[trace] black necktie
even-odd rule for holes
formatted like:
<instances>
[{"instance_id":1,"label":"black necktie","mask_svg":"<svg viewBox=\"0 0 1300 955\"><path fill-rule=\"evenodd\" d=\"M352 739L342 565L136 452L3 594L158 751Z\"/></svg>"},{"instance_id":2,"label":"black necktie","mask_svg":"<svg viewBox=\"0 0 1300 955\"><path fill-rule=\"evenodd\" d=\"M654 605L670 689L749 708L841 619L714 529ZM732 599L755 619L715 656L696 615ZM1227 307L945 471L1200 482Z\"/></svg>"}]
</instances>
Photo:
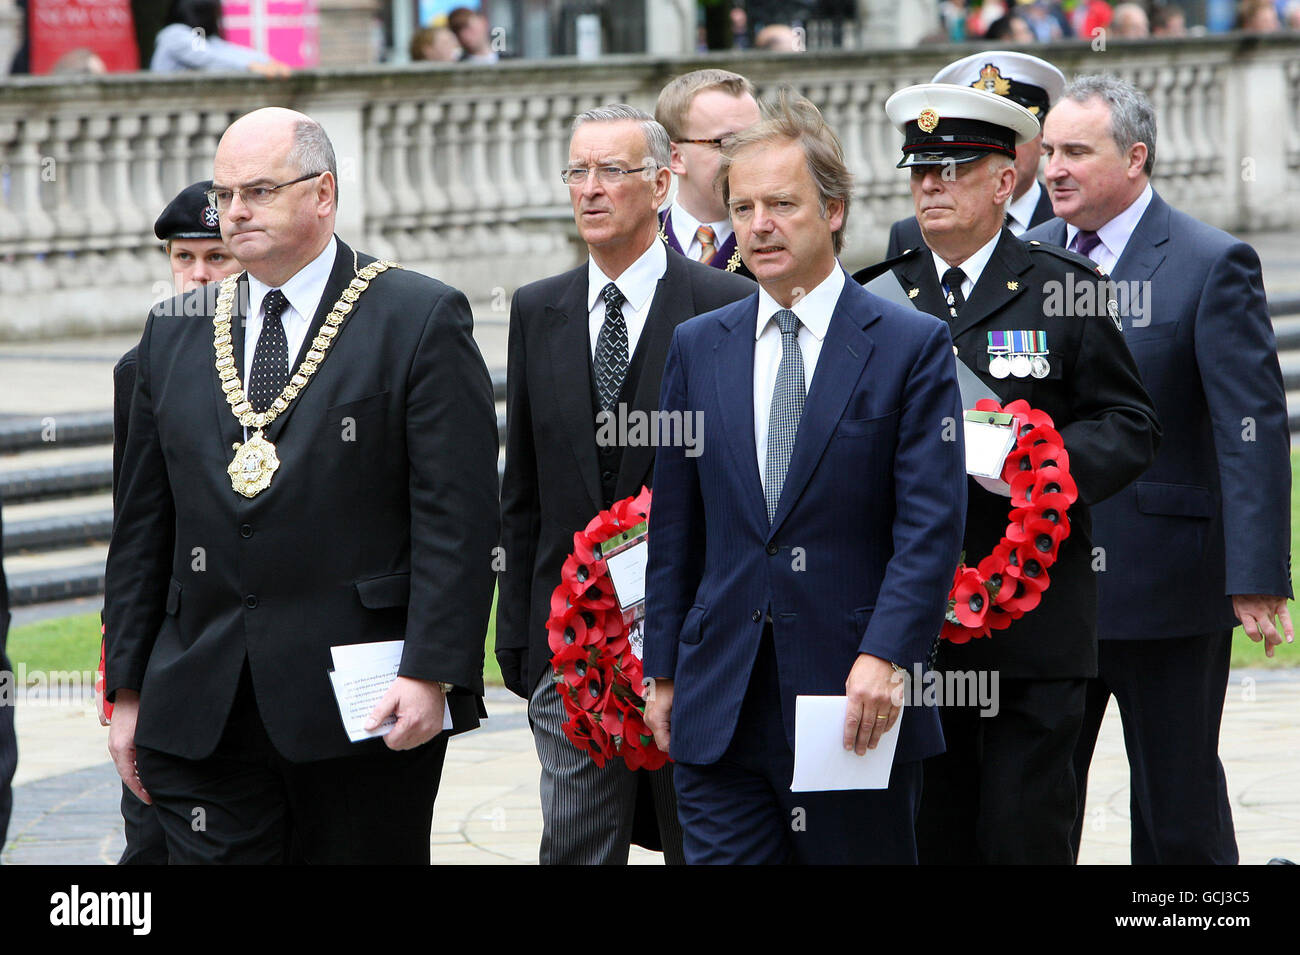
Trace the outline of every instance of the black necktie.
<instances>
[{"instance_id":1,"label":"black necktie","mask_svg":"<svg viewBox=\"0 0 1300 955\"><path fill-rule=\"evenodd\" d=\"M595 376L598 398L603 411L614 413L629 365L629 343L627 327L621 308L624 297L615 284L611 282L604 287L602 294L606 304L605 320L598 334L595 353Z\"/></svg>"},{"instance_id":2,"label":"black necktie","mask_svg":"<svg viewBox=\"0 0 1300 955\"><path fill-rule=\"evenodd\" d=\"M264 316L261 330L257 341L250 375L249 390L249 399L254 411L264 412L280 393L289 380L288 355L288 344L281 317L288 305L287 299L279 289L272 289L265 297L263 303Z\"/></svg>"},{"instance_id":3,"label":"black necktie","mask_svg":"<svg viewBox=\"0 0 1300 955\"><path fill-rule=\"evenodd\" d=\"M954 267L948 269L944 274L942 279L943 289L949 309L950 317L955 318L964 303L964 298L961 287L966 274L959 268Z\"/></svg>"}]
</instances>

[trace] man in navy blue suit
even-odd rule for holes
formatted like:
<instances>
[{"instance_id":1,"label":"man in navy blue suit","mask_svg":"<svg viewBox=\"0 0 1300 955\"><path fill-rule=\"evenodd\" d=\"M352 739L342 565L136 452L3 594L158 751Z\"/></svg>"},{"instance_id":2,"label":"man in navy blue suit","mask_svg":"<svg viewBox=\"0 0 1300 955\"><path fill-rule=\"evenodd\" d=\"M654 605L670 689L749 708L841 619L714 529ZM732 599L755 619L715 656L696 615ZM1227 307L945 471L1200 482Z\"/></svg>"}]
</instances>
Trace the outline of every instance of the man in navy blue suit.
<instances>
[{"instance_id":1,"label":"man in navy blue suit","mask_svg":"<svg viewBox=\"0 0 1300 955\"><path fill-rule=\"evenodd\" d=\"M758 294L685 322L675 332L664 372L661 409L696 417L704 434L701 448L660 447L656 460L649 552L644 670L649 679L647 720L660 746L672 755L686 858L689 863L915 863L921 759L944 748L935 708L913 705L902 719L889 787L881 790L791 794L795 701L798 695L847 696L843 746L864 755L900 719L900 671L924 665L942 622L965 519L966 486L960 430L961 406L950 335L940 320L870 294L847 278L837 261L852 187L838 140L813 105L789 96L727 146L721 176L742 257L761 285Z\"/></svg>"},{"instance_id":2,"label":"man in navy blue suit","mask_svg":"<svg viewBox=\"0 0 1300 955\"><path fill-rule=\"evenodd\" d=\"M1238 858L1223 768L1216 752L1235 622L1268 652L1293 633L1289 615L1290 476L1285 395L1257 255L1250 246L1169 206L1148 184L1155 156L1156 117L1143 93L1114 77L1086 76L1072 82L1046 120L1044 134L1048 182L1057 218L1024 236L1082 251L1112 275L1120 304L1128 302L1122 330L1156 406L1165 434L1155 462L1138 481L1093 510L1094 538L1099 550L1099 676L1089 685L1085 721L1075 757L1080 810L1072 844L1078 852L1086 778L1100 722L1112 693L1119 703L1131 773L1132 862L1137 863L1236 863Z\"/></svg>"}]
</instances>

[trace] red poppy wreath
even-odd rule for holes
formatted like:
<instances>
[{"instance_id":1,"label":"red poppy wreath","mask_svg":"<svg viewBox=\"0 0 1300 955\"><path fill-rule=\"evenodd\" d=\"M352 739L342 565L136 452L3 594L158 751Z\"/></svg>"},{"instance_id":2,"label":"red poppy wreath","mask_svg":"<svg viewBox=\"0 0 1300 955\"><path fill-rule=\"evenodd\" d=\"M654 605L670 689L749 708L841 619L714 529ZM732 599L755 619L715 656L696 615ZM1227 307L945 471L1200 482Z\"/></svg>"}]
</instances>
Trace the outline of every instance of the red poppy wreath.
<instances>
[{"instance_id":1,"label":"red poppy wreath","mask_svg":"<svg viewBox=\"0 0 1300 955\"><path fill-rule=\"evenodd\" d=\"M1009 524L999 544L974 567L966 565L964 555L956 570L940 637L958 645L1005 628L1038 606L1051 581L1047 570L1055 563L1061 543L1071 534L1067 511L1079 496L1069 470L1069 457L1050 417L1018 399L1003 407L991 399L978 401L974 410L1009 413L1016 417L1017 442L1005 459L1001 478L1010 488Z\"/></svg>"},{"instance_id":2,"label":"red poppy wreath","mask_svg":"<svg viewBox=\"0 0 1300 955\"><path fill-rule=\"evenodd\" d=\"M645 702L640 694L643 672L639 649L638 620L633 612L620 609L605 561L598 555L601 544L648 520L652 492L645 488L634 498L625 498L595 516L584 529L574 534L574 549L562 566L561 581L551 596L551 614L547 622L554 680L569 718L562 727L569 740L603 768L607 760L621 758L630 769L659 769L669 760L657 747L644 721Z\"/></svg>"}]
</instances>

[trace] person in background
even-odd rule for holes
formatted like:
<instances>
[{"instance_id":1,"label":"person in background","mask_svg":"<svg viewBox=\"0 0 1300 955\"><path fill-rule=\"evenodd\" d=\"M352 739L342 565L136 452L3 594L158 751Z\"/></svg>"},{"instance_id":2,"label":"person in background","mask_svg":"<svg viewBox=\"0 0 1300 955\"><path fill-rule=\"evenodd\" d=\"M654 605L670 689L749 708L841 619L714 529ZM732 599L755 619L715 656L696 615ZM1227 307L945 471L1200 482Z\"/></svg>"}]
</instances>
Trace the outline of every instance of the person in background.
<instances>
[{"instance_id":1,"label":"person in background","mask_svg":"<svg viewBox=\"0 0 1300 955\"><path fill-rule=\"evenodd\" d=\"M166 207L155 222L154 233L164 244L173 278L174 294L179 295L238 272L241 266L225 246L220 233L218 213L208 203L206 193L212 184L209 179L186 186ZM168 861L165 839L154 808L144 803L123 782L121 807L126 845L118 865L163 865ZM136 381L137 347L133 346L119 361L113 370L114 400L113 489L116 497L127 433L131 400ZM103 697L104 645L102 641L96 692L97 709L101 725L110 726L112 707Z\"/></svg>"},{"instance_id":2,"label":"person in background","mask_svg":"<svg viewBox=\"0 0 1300 955\"><path fill-rule=\"evenodd\" d=\"M1149 20L1145 9L1142 5L1132 2L1125 2L1115 6L1110 29L1111 38L1119 39L1142 39L1150 36Z\"/></svg>"},{"instance_id":3,"label":"person in background","mask_svg":"<svg viewBox=\"0 0 1300 955\"><path fill-rule=\"evenodd\" d=\"M107 73L107 69L102 59L92 50L88 48L82 47L67 52L58 59L50 71L52 75L101 75Z\"/></svg>"},{"instance_id":4,"label":"person in background","mask_svg":"<svg viewBox=\"0 0 1300 955\"><path fill-rule=\"evenodd\" d=\"M759 31L755 39L754 45L756 49L771 52L801 52L801 45L793 28L784 24L770 24Z\"/></svg>"},{"instance_id":5,"label":"person in background","mask_svg":"<svg viewBox=\"0 0 1300 955\"><path fill-rule=\"evenodd\" d=\"M17 758L17 745L14 721L14 706L3 704L0 708L0 850L4 845L12 809L12 779L16 770ZM0 673L12 672L12 667L5 653L10 617L7 583L3 567L3 525L0 517Z\"/></svg>"},{"instance_id":6,"label":"person in background","mask_svg":"<svg viewBox=\"0 0 1300 955\"><path fill-rule=\"evenodd\" d=\"M1280 32L1281 28L1278 12L1273 0L1243 0L1238 6L1237 28L1243 32L1260 33Z\"/></svg>"},{"instance_id":7,"label":"person in background","mask_svg":"<svg viewBox=\"0 0 1300 955\"><path fill-rule=\"evenodd\" d=\"M1024 18L1018 14L1012 13L999 18L992 23L983 37L989 40L1007 41L1012 44L1031 44L1037 41L1033 32Z\"/></svg>"},{"instance_id":8,"label":"person in background","mask_svg":"<svg viewBox=\"0 0 1300 955\"><path fill-rule=\"evenodd\" d=\"M1185 13L1182 9L1171 4L1163 4L1154 8L1151 17L1151 35L1157 37L1185 37L1187 33Z\"/></svg>"},{"instance_id":9,"label":"person in background","mask_svg":"<svg viewBox=\"0 0 1300 955\"><path fill-rule=\"evenodd\" d=\"M441 26L428 26L416 32L410 43L410 57L412 61L455 62L460 58L461 48L455 34L449 28Z\"/></svg>"},{"instance_id":10,"label":"person in background","mask_svg":"<svg viewBox=\"0 0 1300 955\"><path fill-rule=\"evenodd\" d=\"M290 71L287 66L256 50L226 41L220 37L220 0L173 0L167 23L157 35L150 67L151 72L216 71L234 71L245 70L266 76L279 77L288 76Z\"/></svg>"},{"instance_id":11,"label":"person in background","mask_svg":"<svg viewBox=\"0 0 1300 955\"><path fill-rule=\"evenodd\" d=\"M459 62L493 64L502 59L512 58L513 54L497 49L494 40L493 31L486 17L482 13L466 7L458 7L448 14L447 25L454 34L461 47Z\"/></svg>"}]
</instances>

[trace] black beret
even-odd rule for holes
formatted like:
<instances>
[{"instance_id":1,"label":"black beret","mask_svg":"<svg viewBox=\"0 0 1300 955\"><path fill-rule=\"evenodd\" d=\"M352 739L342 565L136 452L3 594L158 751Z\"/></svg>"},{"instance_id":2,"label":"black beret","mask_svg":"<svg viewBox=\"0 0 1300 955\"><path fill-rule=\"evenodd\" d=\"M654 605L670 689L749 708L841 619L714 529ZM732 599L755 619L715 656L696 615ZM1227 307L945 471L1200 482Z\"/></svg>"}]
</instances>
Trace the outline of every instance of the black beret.
<instances>
[{"instance_id":1,"label":"black beret","mask_svg":"<svg viewBox=\"0 0 1300 955\"><path fill-rule=\"evenodd\" d=\"M212 187L212 180L204 180L186 187L168 204L156 221L154 227L155 234L160 240L181 239L220 239L219 214L209 203L205 192Z\"/></svg>"}]
</instances>

